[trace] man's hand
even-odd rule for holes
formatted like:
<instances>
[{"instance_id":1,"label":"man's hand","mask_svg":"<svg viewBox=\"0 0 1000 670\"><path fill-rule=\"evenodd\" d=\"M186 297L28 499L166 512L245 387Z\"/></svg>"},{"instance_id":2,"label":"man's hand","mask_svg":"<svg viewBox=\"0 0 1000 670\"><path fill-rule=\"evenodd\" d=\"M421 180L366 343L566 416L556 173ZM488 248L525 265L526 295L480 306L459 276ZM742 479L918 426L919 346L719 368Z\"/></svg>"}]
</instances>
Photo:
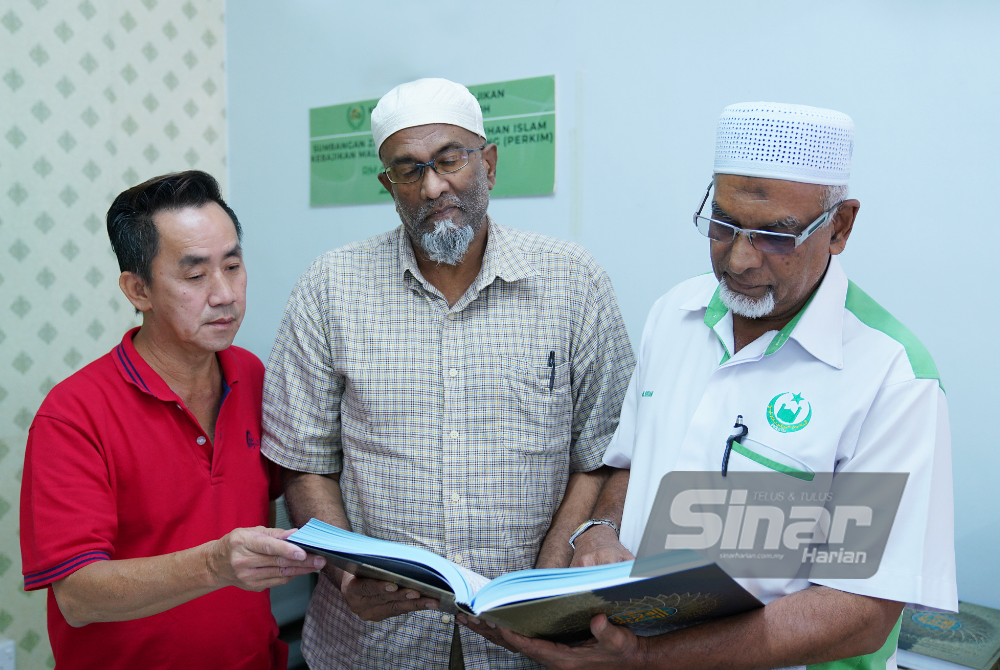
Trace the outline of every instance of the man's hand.
<instances>
[{"instance_id":1,"label":"man's hand","mask_svg":"<svg viewBox=\"0 0 1000 670\"><path fill-rule=\"evenodd\" d=\"M318 571L326 565L326 560L320 556L309 554L301 548L284 540L295 531L272 528L256 527L235 529L212 544L207 561L209 572L220 586L235 586L248 591L260 591L289 582L294 577Z\"/></svg>"},{"instance_id":2,"label":"man's hand","mask_svg":"<svg viewBox=\"0 0 1000 670\"><path fill-rule=\"evenodd\" d=\"M519 651L504 638L501 632L502 630L494 624L488 622L482 621L476 617L462 614L458 614L456 618L458 622L493 643L515 653Z\"/></svg>"},{"instance_id":3,"label":"man's hand","mask_svg":"<svg viewBox=\"0 0 1000 670\"><path fill-rule=\"evenodd\" d=\"M627 629L610 624L606 616L602 614L592 618L590 629L595 638L579 646L573 647L537 639L530 639L507 629L499 628L508 648L521 653L549 668L557 670L579 670L613 668L620 670L644 667L642 659L642 649L643 641Z\"/></svg>"},{"instance_id":4,"label":"man's hand","mask_svg":"<svg viewBox=\"0 0 1000 670\"><path fill-rule=\"evenodd\" d=\"M605 525L593 525L575 540L576 547L570 567L581 567L615 563L634 559L632 553L620 543L613 529Z\"/></svg>"},{"instance_id":5,"label":"man's hand","mask_svg":"<svg viewBox=\"0 0 1000 670\"><path fill-rule=\"evenodd\" d=\"M438 609L438 600L421 597L420 593L412 589L405 588L401 589L394 583L358 577L342 570L340 588L351 610L361 619L367 621L381 621L394 616L413 611Z\"/></svg>"}]
</instances>

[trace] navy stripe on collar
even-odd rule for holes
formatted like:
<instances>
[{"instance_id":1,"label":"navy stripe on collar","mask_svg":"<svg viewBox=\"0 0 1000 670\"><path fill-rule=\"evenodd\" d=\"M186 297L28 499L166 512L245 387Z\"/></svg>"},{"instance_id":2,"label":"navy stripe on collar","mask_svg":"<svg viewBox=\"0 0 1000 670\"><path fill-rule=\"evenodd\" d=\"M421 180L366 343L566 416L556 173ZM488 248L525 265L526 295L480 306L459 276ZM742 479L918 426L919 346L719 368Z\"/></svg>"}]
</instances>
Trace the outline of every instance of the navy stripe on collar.
<instances>
[{"instance_id":1,"label":"navy stripe on collar","mask_svg":"<svg viewBox=\"0 0 1000 670\"><path fill-rule=\"evenodd\" d=\"M122 345L120 343L116 349L119 358L133 382L137 385L141 385L144 390L151 395L154 395L142 379L141 376L129 358Z\"/></svg>"}]
</instances>

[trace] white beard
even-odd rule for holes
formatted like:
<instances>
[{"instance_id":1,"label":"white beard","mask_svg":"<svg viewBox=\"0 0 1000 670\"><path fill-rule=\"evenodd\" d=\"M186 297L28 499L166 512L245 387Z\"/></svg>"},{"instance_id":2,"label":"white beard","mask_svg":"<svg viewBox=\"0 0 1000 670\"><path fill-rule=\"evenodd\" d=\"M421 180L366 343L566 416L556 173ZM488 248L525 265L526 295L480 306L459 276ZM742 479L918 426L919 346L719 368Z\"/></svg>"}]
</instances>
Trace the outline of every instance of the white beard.
<instances>
[{"instance_id":1,"label":"white beard","mask_svg":"<svg viewBox=\"0 0 1000 670\"><path fill-rule=\"evenodd\" d=\"M719 297L725 306L735 314L750 319L757 319L768 315L774 310L775 304L774 292L772 288L768 288L767 292L762 298L754 298L732 291L724 279L720 281Z\"/></svg>"},{"instance_id":2,"label":"white beard","mask_svg":"<svg viewBox=\"0 0 1000 670\"><path fill-rule=\"evenodd\" d=\"M420 246L430 260L437 263L455 266L461 263L475 234L471 226L458 226L450 219L436 221L434 230L423 234L420 240Z\"/></svg>"}]
</instances>

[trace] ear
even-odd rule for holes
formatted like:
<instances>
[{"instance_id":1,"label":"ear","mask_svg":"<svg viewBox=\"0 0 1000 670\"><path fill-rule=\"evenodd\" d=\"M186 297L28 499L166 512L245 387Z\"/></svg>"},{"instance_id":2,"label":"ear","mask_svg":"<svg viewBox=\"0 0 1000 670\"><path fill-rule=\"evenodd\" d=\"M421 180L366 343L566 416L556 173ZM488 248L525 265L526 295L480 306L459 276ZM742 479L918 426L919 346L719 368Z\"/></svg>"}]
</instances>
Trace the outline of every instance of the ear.
<instances>
[{"instance_id":1,"label":"ear","mask_svg":"<svg viewBox=\"0 0 1000 670\"><path fill-rule=\"evenodd\" d=\"M132 272L127 271L120 274L119 281L119 285L123 293L134 307L141 312L146 312L152 309L152 305L148 287L140 277Z\"/></svg>"},{"instance_id":2,"label":"ear","mask_svg":"<svg viewBox=\"0 0 1000 670\"><path fill-rule=\"evenodd\" d=\"M392 186L393 186L384 172L380 172L377 176L378 180L387 191L394 197Z\"/></svg>"},{"instance_id":3,"label":"ear","mask_svg":"<svg viewBox=\"0 0 1000 670\"><path fill-rule=\"evenodd\" d=\"M837 255L843 252L853 228L854 223L860 208L860 202L855 199L850 199L843 202L834 217L833 224L833 231L830 241L830 254Z\"/></svg>"},{"instance_id":4,"label":"ear","mask_svg":"<svg viewBox=\"0 0 1000 670\"><path fill-rule=\"evenodd\" d=\"M494 188L496 180L496 170L498 157L496 144L492 143L482 150L482 159L487 169L487 178L488 186L491 191Z\"/></svg>"}]
</instances>

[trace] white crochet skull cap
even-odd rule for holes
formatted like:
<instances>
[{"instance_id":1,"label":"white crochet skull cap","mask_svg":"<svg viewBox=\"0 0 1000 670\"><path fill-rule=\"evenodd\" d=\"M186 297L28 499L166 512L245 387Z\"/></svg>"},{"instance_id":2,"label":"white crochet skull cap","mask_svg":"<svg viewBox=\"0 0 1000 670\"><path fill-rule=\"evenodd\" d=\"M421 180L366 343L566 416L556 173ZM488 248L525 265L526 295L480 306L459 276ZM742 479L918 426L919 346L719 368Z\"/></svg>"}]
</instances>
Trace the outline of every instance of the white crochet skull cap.
<instances>
[{"instance_id":1,"label":"white crochet skull cap","mask_svg":"<svg viewBox=\"0 0 1000 670\"><path fill-rule=\"evenodd\" d=\"M405 128L437 123L450 124L464 128L486 139L482 111L477 100L465 86L440 78L425 78L402 84L394 88L381 98L371 114L371 125L377 152L385 140L394 133Z\"/></svg>"},{"instance_id":2,"label":"white crochet skull cap","mask_svg":"<svg viewBox=\"0 0 1000 670\"><path fill-rule=\"evenodd\" d=\"M735 104L725 108L718 122L714 166L714 173L777 179L823 185L848 185L854 141L854 123L848 115L836 111L795 104L757 102Z\"/></svg>"}]
</instances>

